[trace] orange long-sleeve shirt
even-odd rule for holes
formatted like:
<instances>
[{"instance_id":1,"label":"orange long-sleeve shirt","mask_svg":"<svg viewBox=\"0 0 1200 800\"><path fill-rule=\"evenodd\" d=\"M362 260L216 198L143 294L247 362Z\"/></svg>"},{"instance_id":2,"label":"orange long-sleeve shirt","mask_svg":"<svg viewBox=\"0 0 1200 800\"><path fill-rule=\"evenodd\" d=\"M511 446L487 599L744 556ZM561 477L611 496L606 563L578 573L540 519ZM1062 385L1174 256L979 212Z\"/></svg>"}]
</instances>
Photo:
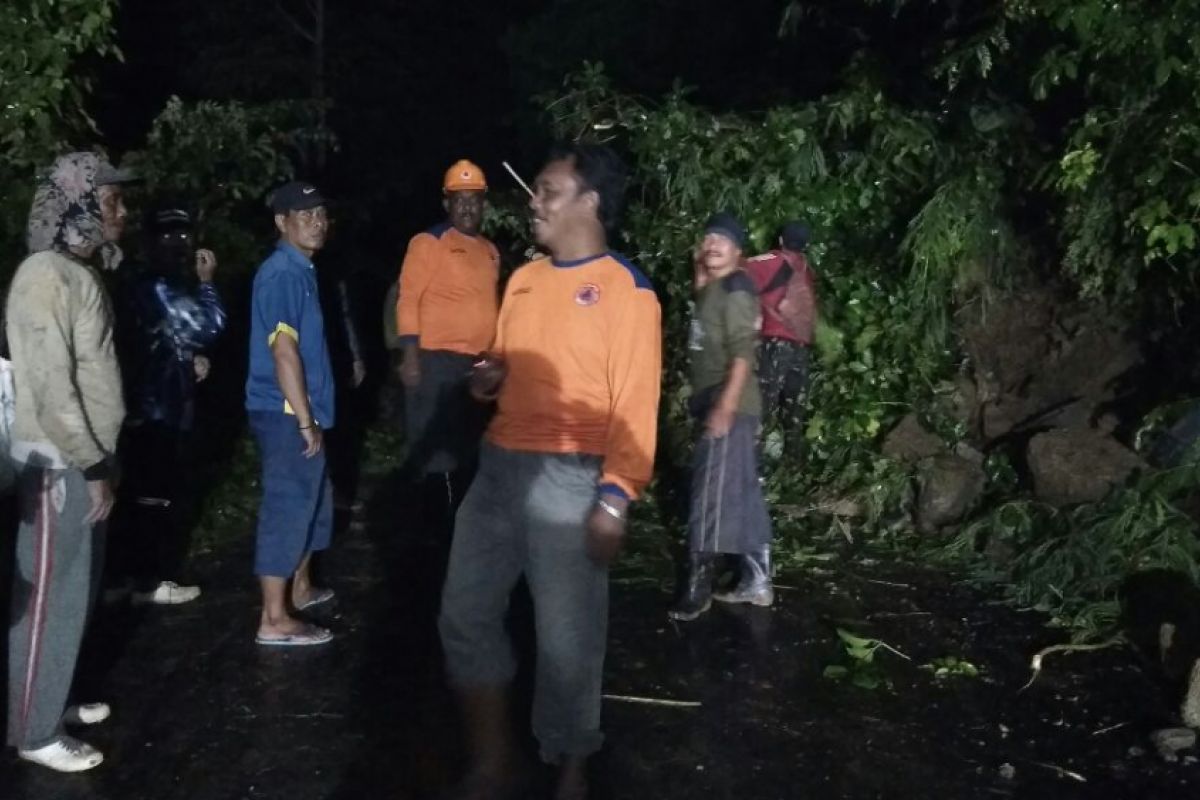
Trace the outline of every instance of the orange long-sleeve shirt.
<instances>
[{"instance_id":1,"label":"orange long-sleeve shirt","mask_svg":"<svg viewBox=\"0 0 1200 800\"><path fill-rule=\"evenodd\" d=\"M645 276L621 256L611 253L576 262L533 261L519 269L509 280L500 312L494 349L505 357L509 370L498 399L498 412L488 429L487 440L506 449L538 452L595 454L604 458L601 486L635 499L651 478L656 441L661 372L661 314L657 297Z\"/></svg>"},{"instance_id":2,"label":"orange long-sleeve shirt","mask_svg":"<svg viewBox=\"0 0 1200 800\"><path fill-rule=\"evenodd\" d=\"M467 236L447 223L412 237L399 276L399 299L397 305L397 331L401 342L417 342L422 350L443 350L472 355L490 349L494 335L498 311L499 254L494 245L483 236Z\"/></svg>"}]
</instances>

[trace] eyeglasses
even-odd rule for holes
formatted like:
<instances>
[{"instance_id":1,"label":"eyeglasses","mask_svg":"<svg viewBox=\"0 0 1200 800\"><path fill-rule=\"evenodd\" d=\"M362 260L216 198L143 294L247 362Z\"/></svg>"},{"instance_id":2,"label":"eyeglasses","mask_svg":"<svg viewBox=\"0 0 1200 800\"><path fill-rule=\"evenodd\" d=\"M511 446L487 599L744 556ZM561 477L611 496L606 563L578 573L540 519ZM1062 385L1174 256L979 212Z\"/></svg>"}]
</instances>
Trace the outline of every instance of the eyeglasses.
<instances>
[{"instance_id":1,"label":"eyeglasses","mask_svg":"<svg viewBox=\"0 0 1200 800\"><path fill-rule=\"evenodd\" d=\"M298 219L304 224L309 225L318 223L328 223L329 220L327 210L323 207L302 210L295 212Z\"/></svg>"}]
</instances>

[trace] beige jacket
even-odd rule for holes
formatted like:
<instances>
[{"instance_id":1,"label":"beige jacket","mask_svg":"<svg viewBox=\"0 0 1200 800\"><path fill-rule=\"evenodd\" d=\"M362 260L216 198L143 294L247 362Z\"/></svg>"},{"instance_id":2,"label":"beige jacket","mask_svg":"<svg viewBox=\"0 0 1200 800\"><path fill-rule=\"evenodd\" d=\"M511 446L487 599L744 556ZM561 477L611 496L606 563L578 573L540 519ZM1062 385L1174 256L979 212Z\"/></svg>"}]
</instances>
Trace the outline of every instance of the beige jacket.
<instances>
[{"instance_id":1,"label":"beige jacket","mask_svg":"<svg viewBox=\"0 0 1200 800\"><path fill-rule=\"evenodd\" d=\"M57 468L73 467L88 471L90 477L102 477L116 451L117 439L125 413L118 365L114 349L112 307L99 275L91 268L55 251L33 253L19 266L10 287L6 311L6 327L13 365L16 398L11 451L15 460Z\"/></svg>"}]
</instances>

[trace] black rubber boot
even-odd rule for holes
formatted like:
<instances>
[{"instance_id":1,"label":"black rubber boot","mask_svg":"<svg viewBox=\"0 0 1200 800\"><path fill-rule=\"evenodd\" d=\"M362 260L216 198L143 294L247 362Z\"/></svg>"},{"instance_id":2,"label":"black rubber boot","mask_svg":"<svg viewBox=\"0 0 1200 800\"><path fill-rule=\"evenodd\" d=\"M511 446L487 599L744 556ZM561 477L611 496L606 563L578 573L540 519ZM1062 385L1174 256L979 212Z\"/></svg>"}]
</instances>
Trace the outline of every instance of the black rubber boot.
<instances>
[{"instance_id":1,"label":"black rubber boot","mask_svg":"<svg viewBox=\"0 0 1200 800\"><path fill-rule=\"evenodd\" d=\"M712 591L715 569L715 554L709 553L693 552L689 554L688 568L684 590L678 601L672 606L668 613L670 618L679 621L690 621L696 619L710 608L712 599Z\"/></svg>"}]
</instances>

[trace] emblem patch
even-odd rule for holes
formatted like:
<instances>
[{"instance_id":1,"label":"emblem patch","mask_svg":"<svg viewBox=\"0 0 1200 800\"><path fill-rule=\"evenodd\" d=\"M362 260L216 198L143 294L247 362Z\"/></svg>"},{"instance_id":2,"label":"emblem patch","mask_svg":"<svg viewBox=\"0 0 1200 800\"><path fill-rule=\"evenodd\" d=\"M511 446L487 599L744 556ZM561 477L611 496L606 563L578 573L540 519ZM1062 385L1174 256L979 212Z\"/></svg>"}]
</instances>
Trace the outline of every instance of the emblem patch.
<instances>
[{"instance_id":1,"label":"emblem patch","mask_svg":"<svg viewBox=\"0 0 1200 800\"><path fill-rule=\"evenodd\" d=\"M600 288L594 284L589 283L581 285L577 290L574 299L577 304L583 306L590 306L596 304L600 299Z\"/></svg>"}]
</instances>

